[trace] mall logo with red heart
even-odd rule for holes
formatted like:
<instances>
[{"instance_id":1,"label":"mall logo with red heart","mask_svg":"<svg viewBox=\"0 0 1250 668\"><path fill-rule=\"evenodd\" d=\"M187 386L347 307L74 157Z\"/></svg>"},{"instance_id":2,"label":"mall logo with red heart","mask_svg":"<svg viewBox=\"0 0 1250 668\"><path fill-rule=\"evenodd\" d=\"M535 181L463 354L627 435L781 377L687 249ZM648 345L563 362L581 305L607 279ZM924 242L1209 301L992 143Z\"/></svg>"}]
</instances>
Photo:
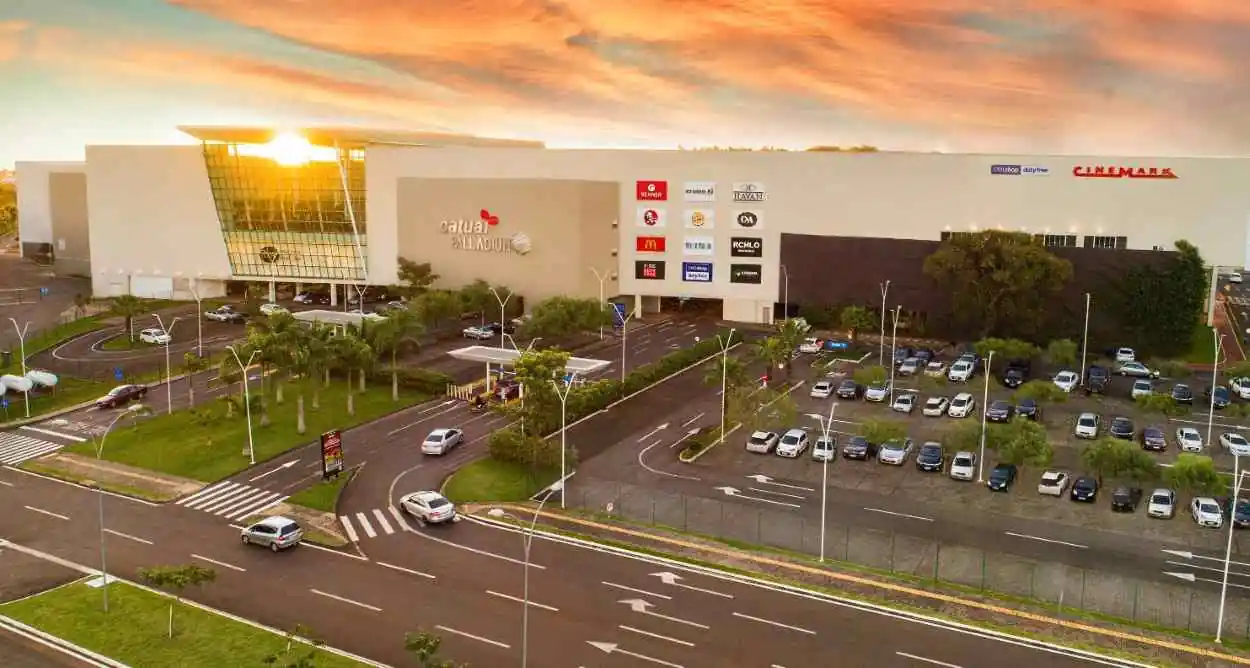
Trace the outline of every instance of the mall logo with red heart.
<instances>
[{"instance_id":1,"label":"mall logo with red heart","mask_svg":"<svg viewBox=\"0 0 1250 668\"><path fill-rule=\"evenodd\" d=\"M486 209L480 209L480 217L483 222L490 226L494 226L498 225L500 221L498 216L493 215Z\"/></svg>"}]
</instances>

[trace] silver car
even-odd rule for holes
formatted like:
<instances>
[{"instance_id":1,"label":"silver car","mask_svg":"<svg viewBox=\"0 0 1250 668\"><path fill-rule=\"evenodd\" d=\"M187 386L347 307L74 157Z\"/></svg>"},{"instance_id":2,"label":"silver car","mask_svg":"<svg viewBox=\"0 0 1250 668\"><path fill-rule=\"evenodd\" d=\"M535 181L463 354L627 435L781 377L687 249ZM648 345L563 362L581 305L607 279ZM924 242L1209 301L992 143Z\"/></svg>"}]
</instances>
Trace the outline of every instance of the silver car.
<instances>
[{"instance_id":1,"label":"silver car","mask_svg":"<svg viewBox=\"0 0 1250 668\"><path fill-rule=\"evenodd\" d=\"M823 435L816 438L812 451L812 459L816 461L826 462L833 461L836 455L837 449L835 436L825 436Z\"/></svg>"},{"instance_id":2,"label":"silver car","mask_svg":"<svg viewBox=\"0 0 1250 668\"><path fill-rule=\"evenodd\" d=\"M457 428L440 428L432 431L422 443L421 450L423 454L434 455L442 455L463 442L463 431Z\"/></svg>"},{"instance_id":3,"label":"silver car","mask_svg":"<svg viewBox=\"0 0 1250 668\"><path fill-rule=\"evenodd\" d=\"M1172 489L1160 488L1155 490L1150 494L1147 510L1147 516L1155 518L1169 519L1174 516L1176 508L1176 494Z\"/></svg>"},{"instance_id":4,"label":"silver car","mask_svg":"<svg viewBox=\"0 0 1250 668\"><path fill-rule=\"evenodd\" d=\"M280 516L271 516L241 530L242 544L266 546L276 552L293 547L301 542L303 537L302 528L295 520Z\"/></svg>"},{"instance_id":5,"label":"silver car","mask_svg":"<svg viewBox=\"0 0 1250 668\"><path fill-rule=\"evenodd\" d=\"M883 464L900 466L905 463L912 453L914 446L914 442L909 438L905 438L901 440L891 440L881 445L878 454L878 461Z\"/></svg>"},{"instance_id":6,"label":"silver car","mask_svg":"<svg viewBox=\"0 0 1250 668\"><path fill-rule=\"evenodd\" d=\"M404 511L423 522L433 524L455 521L456 513L454 504L438 493L433 491L421 491L412 493L401 498L400 504Z\"/></svg>"}]
</instances>

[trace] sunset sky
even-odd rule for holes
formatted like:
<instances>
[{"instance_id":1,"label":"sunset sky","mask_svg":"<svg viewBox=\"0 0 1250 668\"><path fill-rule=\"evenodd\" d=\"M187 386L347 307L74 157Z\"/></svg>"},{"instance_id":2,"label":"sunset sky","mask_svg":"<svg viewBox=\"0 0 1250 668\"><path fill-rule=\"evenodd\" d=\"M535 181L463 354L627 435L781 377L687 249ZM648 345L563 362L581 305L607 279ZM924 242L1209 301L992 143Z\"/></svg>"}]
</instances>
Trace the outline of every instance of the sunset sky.
<instances>
[{"instance_id":1,"label":"sunset sky","mask_svg":"<svg viewBox=\"0 0 1250 668\"><path fill-rule=\"evenodd\" d=\"M358 125L536 139L568 147L784 146L873 144L885 149L926 151L1194 155L1250 154L1250 2L1231 0L567 0L1 0L0 5L0 169L20 159L81 159L84 144L186 142L175 124Z\"/></svg>"}]
</instances>

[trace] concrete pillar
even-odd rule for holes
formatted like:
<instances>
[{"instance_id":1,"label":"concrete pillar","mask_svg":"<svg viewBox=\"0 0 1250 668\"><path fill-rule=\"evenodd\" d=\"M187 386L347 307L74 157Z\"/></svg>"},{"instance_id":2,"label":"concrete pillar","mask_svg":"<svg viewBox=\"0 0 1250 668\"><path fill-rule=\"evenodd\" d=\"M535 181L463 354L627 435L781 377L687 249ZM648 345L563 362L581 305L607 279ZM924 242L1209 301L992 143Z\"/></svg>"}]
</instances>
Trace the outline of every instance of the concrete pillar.
<instances>
[{"instance_id":1,"label":"concrete pillar","mask_svg":"<svg viewBox=\"0 0 1250 668\"><path fill-rule=\"evenodd\" d=\"M337 285L333 284L329 285L331 299L330 306L338 306L338 294L339 290Z\"/></svg>"},{"instance_id":2,"label":"concrete pillar","mask_svg":"<svg viewBox=\"0 0 1250 668\"><path fill-rule=\"evenodd\" d=\"M661 297L657 296L645 296L643 299L643 309L645 313L660 313L661 309Z\"/></svg>"},{"instance_id":3,"label":"concrete pillar","mask_svg":"<svg viewBox=\"0 0 1250 668\"><path fill-rule=\"evenodd\" d=\"M633 297L632 318L641 318L643 315L643 297L640 295L634 295Z\"/></svg>"},{"instance_id":4,"label":"concrete pillar","mask_svg":"<svg viewBox=\"0 0 1250 668\"><path fill-rule=\"evenodd\" d=\"M295 294L299 294L304 291L303 285L301 282L297 282L296 284L295 282Z\"/></svg>"},{"instance_id":5,"label":"concrete pillar","mask_svg":"<svg viewBox=\"0 0 1250 668\"><path fill-rule=\"evenodd\" d=\"M268 293L268 301L272 303L277 301L276 294L276 282L272 280L269 282Z\"/></svg>"}]
</instances>

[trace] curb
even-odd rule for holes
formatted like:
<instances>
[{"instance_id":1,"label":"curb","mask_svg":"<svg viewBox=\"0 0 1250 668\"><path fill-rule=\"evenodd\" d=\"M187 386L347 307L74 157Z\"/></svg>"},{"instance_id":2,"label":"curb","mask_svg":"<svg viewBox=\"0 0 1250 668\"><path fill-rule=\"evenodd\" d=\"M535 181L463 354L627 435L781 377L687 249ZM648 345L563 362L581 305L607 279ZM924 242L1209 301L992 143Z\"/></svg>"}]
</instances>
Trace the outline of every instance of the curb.
<instances>
[{"instance_id":1,"label":"curb","mask_svg":"<svg viewBox=\"0 0 1250 668\"><path fill-rule=\"evenodd\" d=\"M131 668L126 664L116 661L56 636L47 633L4 615L0 615L0 628L4 629L13 634L74 658L87 665L97 668Z\"/></svg>"}]
</instances>

